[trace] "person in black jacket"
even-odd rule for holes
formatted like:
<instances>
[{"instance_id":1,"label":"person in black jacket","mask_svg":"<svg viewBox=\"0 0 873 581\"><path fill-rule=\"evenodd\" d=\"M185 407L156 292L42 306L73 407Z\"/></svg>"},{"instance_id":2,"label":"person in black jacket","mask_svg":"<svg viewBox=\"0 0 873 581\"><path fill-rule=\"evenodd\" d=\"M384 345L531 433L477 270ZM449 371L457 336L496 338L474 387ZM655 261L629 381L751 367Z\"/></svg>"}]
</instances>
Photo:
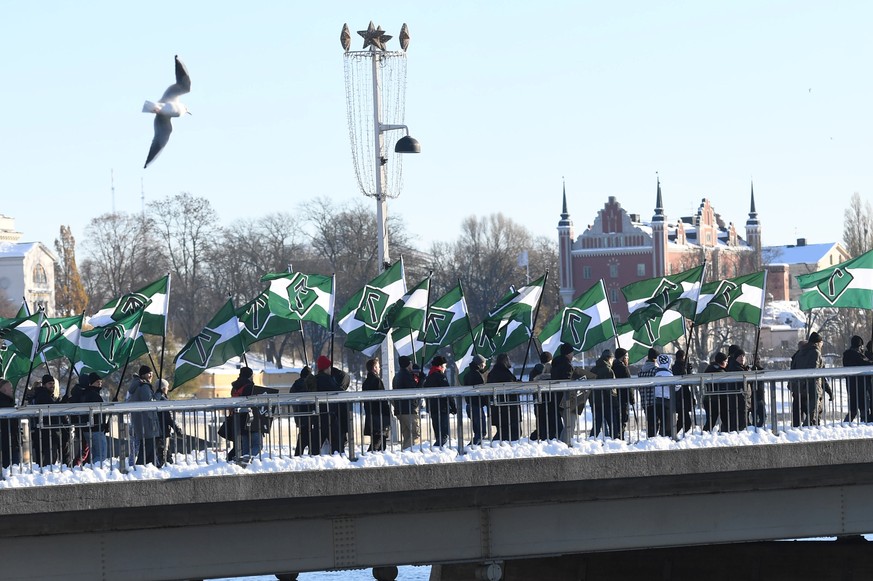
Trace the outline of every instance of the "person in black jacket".
<instances>
[{"instance_id":1,"label":"person in black jacket","mask_svg":"<svg viewBox=\"0 0 873 581\"><path fill-rule=\"evenodd\" d=\"M11 419L4 419L0 421L0 462L3 468L8 468L11 464L20 464L20 452L19 421ZM11 383L4 379L0 379L0 408L15 408L14 393L14 389Z\"/></svg>"},{"instance_id":2,"label":"person in black jacket","mask_svg":"<svg viewBox=\"0 0 873 581\"><path fill-rule=\"evenodd\" d=\"M401 449L408 449L419 441L421 431L420 418L420 399L415 397L410 399L398 399L393 401L394 413L398 420L401 434ZM392 382L392 390L414 389L419 387L419 378L413 371L413 364L409 356L401 356L398 361L399 365Z\"/></svg>"},{"instance_id":3,"label":"person in black jacket","mask_svg":"<svg viewBox=\"0 0 873 581\"><path fill-rule=\"evenodd\" d=\"M593 424L588 437L597 437L602 430L605 438L615 438L621 429L620 422L620 412L617 389L591 389L591 404L593 419ZM592 370L597 379L611 380L615 378L613 367L614 356L611 350L607 349L602 352L601 357L597 360Z\"/></svg>"},{"instance_id":4,"label":"person in black jacket","mask_svg":"<svg viewBox=\"0 0 873 581\"><path fill-rule=\"evenodd\" d=\"M718 391L722 390L718 384L712 384L709 388L710 395L703 395L704 408L706 415L706 419L703 428L704 431L711 431L720 420L725 427L727 420L727 402L724 400L725 396L717 395ZM718 373L726 371L728 356L724 353L720 351L713 355L712 361L703 373Z\"/></svg>"},{"instance_id":5,"label":"person in black jacket","mask_svg":"<svg viewBox=\"0 0 873 581\"><path fill-rule=\"evenodd\" d=\"M498 395L495 402L496 411L492 411L492 424L496 423L497 431L496 438L502 441L517 441L520 436L520 407L518 394ZM517 382L518 378L513 374L509 357L507 353L502 353L497 356L494 364L488 374L488 383L506 383Z\"/></svg>"},{"instance_id":6,"label":"person in black jacket","mask_svg":"<svg viewBox=\"0 0 873 581\"><path fill-rule=\"evenodd\" d=\"M308 439L311 427L311 414L314 410L314 406L310 404L295 404L291 407L295 413L294 419L297 429L297 434L295 450L295 455L299 456L303 455L303 450L309 446ZM290 393L302 393L307 391L306 386L306 380L311 374L311 368L305 365L301 370L299 377L292 385L290 389Z\"/></svg>"},{"instance_id":7,"label":"person in black jacket","mask_svg":"<svg viewBox=\"0 0 873 581\"><path fill-rule=\"evenodd\" d=\"M620 432L617 437L624 440L624 434L629 422L629 416L630 408L635 405L634 390L631 388L618 388L618 396L620 419ZM629 360L628 350L621 348L617 348L615 352L615 358L613 362L613 371L616 379L624 379L632 377L628 368Z\"/></svg>"},{"instance_id":8,"label":"person in black jacket","mask_svg":"<svg viewBox=\"0 0 873 581\"><path fill-rule=\"evenodd\" d=\"M367 452L383 451L385 442L388 437L390 428L391 408L387 400L372 402L365 402L364 407L364 422L363 431L364 435L370 436L370 444ZM385 387L380 376L380 361L374 358L366 361L367 376L362 385L362 391L384 391Z\"/></svg>"},{"instance_id":9,"label":"person in black jacket","mask_svg":"<svg viewBox=\"0 0 873 581\"><path fill-rule=\"evenodd\" d=\"M472 432L472 436L471 445L481 445L483 438L490 439L490 430L487 421L487 416L485 411L488 406L488 396L467 396L466 400L469 407L469 412L471 420ZM485 374L486 361L484 357L477 354L473 358L466 371L463 378L463 386L472 386L481 385L486 383L486 372ZM487 435L483 433L486 429L489 433Z\"/></svg>"},{"instance_id":10,"label":"person in black jacket","mask_svg":"<svg viewBox=\"0 0 873 581\"><path fill-rule=\"evenodd\" d=\"M95 466L100 466L108 458L108 446L107 433L109 429L109 416L97 413L93 415L94 420L88 431L90 458L90 462ZM83 391L81 399L82 403L97 403L101 404L105 401L102 396L103 379L98 373L92 373L87 376L87 386Z\"/></svg>"},{"instance_id":11,"label":"person in black jacket","mask_svg":"<svg viewBox=\"0 0 873 581\"><path fill-rule=\"evenodd\" d=\"M725 397L727 405L726 418L722 415L723 428L730 432L739 432L745 430L748 425L748 415L750 408L750 391L744 379L739 379L734 383L724 385L731 390ZM741 372L749 370L745 363L745 351L737 346L731 346L732 353L729 357L726 368L726 372Z\"/></svg>"},{"instance_id":12,"label":"person in black jacket","mask_svg":"<svg viewBox=\"0 0 873 581\"><path fill-rule=\"evenodd\" d=\"M35 456L41 466L48 466L61 459L61 451L62 437L60 429L51 429L44 426L32 425L32 440L35 446ZM55 381L51 375L45 374L40 383L35 384L30 403L34 405L50 405L58 403L54 395ZM44 422L49 425L59 424L59 417L47 417Z\"/></svg>"},{"instance_id":13,"label":"person in black jacket","mask_svg":"<svg viewBox=\"0 0 873 581\"><path fill-rule=\"evenodd\" d=\"M555 416L560 417L560 411L554 409L557 407L553 402L554 398L560 394L547 392L549 393L541 393L539 401L535 403L535 408L536 428L530 435L530 440L541 440L557 438L559 431L555 431ZM551 379L551 365L553 358L552 352L544 351L540 354L540 361L534 366L529 375L528 382L535 382L544 372L547 364L549 367L549 379Z\"/></svg>"},{"instance_id":14,"label":"person in black jacket","mask_svg":"<svg viewBox=\"0 0 873 581\"><path fill-rule=\"evenodd\" d=\"M870 402L867 398L868 385L870 381L870 376L857 376L847 378L846 383L849 405L849 410L843 422L851 422L859 415L861 422L865 423L869 421L870 407ZM863 339L856 335L851 338L850 347L843 353L842 362L844 367L864 366L873 365L873 361L867 358L862 351Z\"/></svg>"},{"instance_id":15,"label":"person in black jacket","mask_svg":"<svg viewBox=\"0 0 873 581\"><path fill-rule=\"evenodd\" d=\"M694 408L695 402L691 386L684 384L680 386L676 408L677 414L677 424L676 428L677 432L684 430L686 434L690 434L694 424ZM673 365L671 369L674 376L682 376L691 373L691 366L687 359L685 350L680 349L676 351Z\"/></svg>"},{"instance_id":16,"label":"person in black jacket","mask_svg":"<svg viewBox=\"0 0 873 581\"><path fill-rule=\"evenodd\" d=\"M445 446L449 441L450 426L449 415L457 412L456 407L451 397L436 397L427 399L427 404L434 433L434 441L433 446ZM443 356L435 356L432 361L430 371L422 387L448 387L449 383L445 373L447 362Z\"/></svg>"},{"instance_id":17,"label":"person in black jacket","mask_svg":"<svg viewBox=\"0 0 873 581\"><path fill-rule=\"evenodd\" d=\"M310 454L320 453L323 444L326 439L330 446L331 453L339 453L342 448L342 434L339 421L337 404L331 404L319 407L319 414L313 419L310 437ZM323 392L332 392L341 391L332 373L332 361L327 357L321 354L316 361L317 373L309 378L314 386L314 391ZM311 382L307 381L307 386Z\"/></svg>"}]
</instances>

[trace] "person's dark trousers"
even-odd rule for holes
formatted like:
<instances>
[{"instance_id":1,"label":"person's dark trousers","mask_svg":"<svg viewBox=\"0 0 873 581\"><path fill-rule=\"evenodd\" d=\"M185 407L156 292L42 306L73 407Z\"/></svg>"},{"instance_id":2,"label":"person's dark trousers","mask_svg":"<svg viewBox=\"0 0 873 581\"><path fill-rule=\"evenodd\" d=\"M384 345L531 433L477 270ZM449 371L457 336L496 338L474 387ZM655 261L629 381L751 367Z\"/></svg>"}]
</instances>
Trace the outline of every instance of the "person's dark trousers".
<instances>
[{"instance_id":1,"label":"person's dark trousers","mask_svg":"<svg viewBox=\"0 0 873 581\"><path fill-rule=\"evenodd\" d=\"M434 433L434 446L443 446L448 443L449 435L449 413L445 412L436 405L436 409L431 414L431 421Z\"/></svg>"},{"instance_id":2,"label":"person's dark trousers","mask_svg":"<svg viewBox=\"0 0 873 581\"><path fill-rule=\"evenodd\" d=\"M487 422L487 418L484 409L488 402L479 397L468 397L467 401L469 405L468 412L470 416L473 436L471 444L476 445L481 444L483 438L487 438L490 434L489 426ZM483 433L489 429L489 434Z\"/></svg>"},{"instance_id":3,"label":"person's dark trousers","mask_svg":"<svg viewBox=\"0 0 873 581\"><path fill-rule=\"evenodd\" d=\"M654 437L658 432L657 428L658 426L658 417L655 403L645 406L645 410L647 431L647 437Z\"/></svg>"},{"instance_id":4,"label":"person's dark trousers","mask_svg":"<svg viewBox=\"0 0 873 581\"><path fill-rule=\"evenodd\" d=\"M669 432L669 426L673 424L670 411L670 400L666 398L661 398L655 397L655 415L657 424L655 433L662 436L672 436Z\"/></svg>"}]
</instances>

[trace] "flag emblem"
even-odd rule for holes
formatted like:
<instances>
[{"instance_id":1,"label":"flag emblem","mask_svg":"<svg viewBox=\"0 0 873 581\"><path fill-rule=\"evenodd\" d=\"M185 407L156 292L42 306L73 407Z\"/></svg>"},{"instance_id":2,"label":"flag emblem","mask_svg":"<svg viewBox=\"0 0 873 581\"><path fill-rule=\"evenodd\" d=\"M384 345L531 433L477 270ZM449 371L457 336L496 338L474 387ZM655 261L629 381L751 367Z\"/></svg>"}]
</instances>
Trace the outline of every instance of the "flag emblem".
<instances>
[{"instance_id":1,"label":"flag emblem","mask_svg":"<svg viewBox=\"0 0 873 581\"><path fill-rule=\"evenodd\" d=\"M192 348L188 349L179 359L198 367L205 368L213 352L218 344L218 340L221 338L221 334L211 329L205 328L195 337L192 344Z\"/></svg>"},{"instance_id":2,"label":"flag emblem","mask_svg":"<svg viewBox=\"0 0 873 581\"><path fill-rule=\"evenodd\" d=\"M292 279L287 288L290 310L295 313L302 319L318 299L318 294L308 284L308 278L306 274L301 273L297 273Z\"/></svg>"},{"instance_id":3,"label":"flag emblem","mask_svg":"<svg viewBox=\"0 0 873 581\"><path fill-rule=\"evenodd\" d=\"M133 292L121 297L111 315L112 319L117 320L121 319L135 312L144 308L151 298L137 292Z\"/></svg>"},{"instance_id":4,"label":"flag emblem","mask_svg":"<svg viewBox=\"0 0 873 581\"><path fill-rule=\"evenodd\" d=\"M375 331L380 329L386 311L390 305L389 303L390 295L379 288L370 285L366 285L362 293L361 299L354 318L363 323L366 327Z\"/></svg>"},{"instance_id":5,"label":"flag emblem","mask_svg":"<svg viewBox=\"0 0 873 581\"><path fill-rule=\"evenodd\" d=\"M826 280L816 286L817 289L828 302L832 304L836 303L838 300L849 287L854 279L854 276L848 271L837 266Z\"/></svg>"},{"instance_id":6,"label":"flag emblem","mask_svg":"<svg viewBox=\"0 0 873 581\"><path fill-rule=\"evenodd\" d=\"M97 337L95 341L98 353L102 356L107 363L114 362L117 350L122 346L121 343L125 335L123 328L119 326L114 325L104 329Z\"/></svg>"},{"instance_id":7,"label":"flag emblem","mask_svg":"<svg viewBox=\"0 0 873 581\"><path fill-rule=\"evenodd\" d=\"M454 316L454 312L450 310L435 307L431 307L428 312L425 324L425 328L424 343L431 344L442 345Z\"/></svg>"},{"instance_id":8,"label":"flag emblem","mask_svg":"<svg viewBox=\"0 0 873 581\"><path fill-rule=\"evenodd\" d=\"M585 340L589 326L591 325L592 317L587 314L581 309L573 307L565 308L562 323L562 327L561 341L573 345L574 349L581 350Z\"/></svg>"},{"instance_id":9,"label":"flag emblem","mask_svg":"<svg viewBox=\"0 0 873 581\"><path fill-rule=\"evenodd\" d=\"M707 304L712 306L717 309L721 309L725 312L724 316L726 316L734 302L742 295L734 292L740 286L731 280L721 280L711 299Z\"/></svg>"},{"instance_id":10,"label":"flag emblem","mask_svg":"<svg viewBox=\"0 0 873 581\"><path fill-rule=\"evenodd\" d=\"M267 322L271 315L271 311L268 307L268 299L263 293L250 303L241 320L246 332L250 334L253 338L257 339L263 330L267 328Z\"/></svg>"}]
</instances>

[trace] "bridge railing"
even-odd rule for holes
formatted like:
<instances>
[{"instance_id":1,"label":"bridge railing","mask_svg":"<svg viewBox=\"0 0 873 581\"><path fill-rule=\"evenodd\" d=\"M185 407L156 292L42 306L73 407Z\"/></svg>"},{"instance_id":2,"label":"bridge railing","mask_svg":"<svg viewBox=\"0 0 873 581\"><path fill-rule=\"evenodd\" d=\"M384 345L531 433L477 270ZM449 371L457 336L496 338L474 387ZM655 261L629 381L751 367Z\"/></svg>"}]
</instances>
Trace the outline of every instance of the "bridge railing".
<instances>
[{"instance_id":1,"label":"bridge railing","mask_svg":"<svg viewBox=\"0 0 873 581\"><path fill-rule=\"evenodd\" d=\"M245 398L93 404L60 404L0 410L0 458L5 469L12 465L12 473L102 468L137 470L142 465L201 465L231 461L245 464L256 458L290 458L339 452L352 461L364 454L381 452L427 454L451 452L461 454L502 442L558 440L572 446L589 439L622 440L630 445L659 436L675 439L734 431L767 430L777 434L789 429L873 422L873 367L697 374L678 377L492 384L464 387L262 395Z\"/></svg>"}]
</instances>

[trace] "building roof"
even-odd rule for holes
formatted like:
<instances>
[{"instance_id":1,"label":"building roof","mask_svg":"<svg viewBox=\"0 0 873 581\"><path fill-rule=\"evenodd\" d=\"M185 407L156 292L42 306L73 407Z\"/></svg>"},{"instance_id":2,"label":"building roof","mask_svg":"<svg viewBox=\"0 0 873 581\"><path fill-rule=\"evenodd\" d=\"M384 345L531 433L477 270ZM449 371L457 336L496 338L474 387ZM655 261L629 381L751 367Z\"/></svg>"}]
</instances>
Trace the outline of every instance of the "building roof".
<instances>
[{"instance_id":1,"label":"building roof","mask_svg":"<svg viewBox=\"0 0 873 581\"><path fill-rule=\"evenodd\" d=\"M43 250L57 262L57 259L53 252L40 242L10 242L0 241L0 259L7 258L22 258L29 254L34 248L39 247Z\"/></svg>"},{"instance_id":2,"label":"building roof","mask_svg":"<svg viewBox=\"0 0 873 581\"><path fill-rule=\"evenodd\" d=\"M762 249L765 256L768 256L774 262L792 265L793 264L817 264L832 251L839 244L836 242L827 243L798 245L769 246Z\"/></svg>"}]
</instances>

